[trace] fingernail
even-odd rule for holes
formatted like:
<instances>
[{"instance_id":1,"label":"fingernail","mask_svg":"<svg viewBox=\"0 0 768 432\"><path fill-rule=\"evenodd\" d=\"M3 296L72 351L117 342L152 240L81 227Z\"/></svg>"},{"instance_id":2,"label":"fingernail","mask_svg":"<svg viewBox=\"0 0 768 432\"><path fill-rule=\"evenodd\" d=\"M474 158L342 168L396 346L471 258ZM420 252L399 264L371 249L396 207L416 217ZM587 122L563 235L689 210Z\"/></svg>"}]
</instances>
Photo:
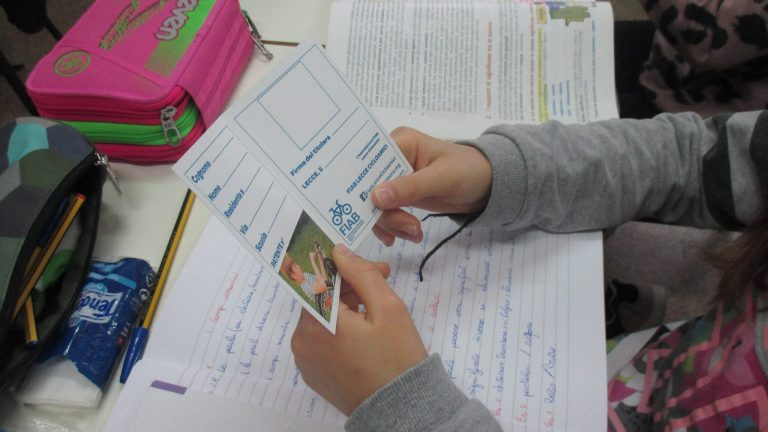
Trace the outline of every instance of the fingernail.
<instances>
[{"instance_id":1,"label":"fingernail","mask_svg":"<svg viewBox=\"0 0 768 432\"><path fill-rule=\"evenodd\" d=\"M394 195L391 189L384 187L380 188L377 188L374 192L378 200L379 206L387 206L394 202Z\"/></svg>"},{"instance_id":2,"label":"fingernail","mask_svg":"<svg viewBox=\"0 0 768 432\"><path fill-rule=\"evenodd\" d=\"M341 244L337 245L337 252L343 256L351 256L355 254L346 246L346 245Z\"/></svg>"},{"instance_id":3,"label":"fingernail","mask_svg":"<svg viewBox=\"0 0 768 432\"><path fill-rule=\"evenodd\" d=\"M409 235L413 238L418 238L418 229L414 226L410 225L406 225L403 229L404 232Z\"/></svg>"}]
</instances>

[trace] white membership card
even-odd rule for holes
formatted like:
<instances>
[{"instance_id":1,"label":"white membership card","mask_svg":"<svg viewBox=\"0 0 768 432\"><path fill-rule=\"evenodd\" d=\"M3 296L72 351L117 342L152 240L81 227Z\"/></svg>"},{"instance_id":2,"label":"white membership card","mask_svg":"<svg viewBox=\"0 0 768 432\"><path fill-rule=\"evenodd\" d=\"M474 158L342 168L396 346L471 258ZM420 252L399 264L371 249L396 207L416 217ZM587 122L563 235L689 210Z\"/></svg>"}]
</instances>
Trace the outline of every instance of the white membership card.
<instances>
[{"instance_id":1,"label":"white membership card","mask_svg":"<svg viewBox=\"0 0 768 432\"><path fill-rule=\"evenodd\" d=\"M276 67L256 86L224 112L173 167L174 172L182 178L195 194L268 271L280 276L284 286L305 308L331 331L335 332L340 283L331 255L332 245L342 243L354 250L369 233L381 212L370 201L371 190L379 183L412 172L412 168L388 134L326 55L323 48L315 43L306 43L298 46L284 62Z\"/></svg>"}]
</instances>

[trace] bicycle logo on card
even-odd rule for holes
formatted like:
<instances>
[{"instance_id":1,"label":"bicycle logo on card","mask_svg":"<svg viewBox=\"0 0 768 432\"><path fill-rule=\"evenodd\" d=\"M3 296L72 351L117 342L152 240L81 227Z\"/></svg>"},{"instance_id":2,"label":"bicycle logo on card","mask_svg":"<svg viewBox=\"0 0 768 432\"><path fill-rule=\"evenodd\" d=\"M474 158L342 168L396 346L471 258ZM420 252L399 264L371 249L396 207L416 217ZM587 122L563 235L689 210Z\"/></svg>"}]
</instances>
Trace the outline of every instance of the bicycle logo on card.
<instances>
[{"instance_id":1,"label":"bicycle logo on card","mask_svg":"<svg viewBox=\"0 0 768 432\"><path fill-rule=\"evenodd\" d=\"M341 203L336 199L335 205L329 209L329 213L331 213L331 221L339 230L344 236L351 232L353 227L359 223L361 219L358 213L353 211L352 205L345 203Z\"/></svg>"},{"instance_id":2,"label":"bicycle logo on card","mask_svg":"<svg viewBox=\"0 0 768 432\"><path fill-rule=\"evenodd\" d=\"M55 73L61 76L66 77L77 75L87 68L91 61L91 57L87 52L81 51L71 51L64 54L55 62L54 69Z\"/></svg>"},{"instance_id":3,"label":"bicycle logo on card","mask_svg":"<svg viewBox=\"0 0 768 432\"><path fill-rule=\"evenodd\" d=\"M343 221L343 217L352 213L352 206L347 203L340 203L336 200L335 206L329 209L329 211L332 215L332 221L334 225L338 226L342 225Z\"/></svg>"}]
</instances>

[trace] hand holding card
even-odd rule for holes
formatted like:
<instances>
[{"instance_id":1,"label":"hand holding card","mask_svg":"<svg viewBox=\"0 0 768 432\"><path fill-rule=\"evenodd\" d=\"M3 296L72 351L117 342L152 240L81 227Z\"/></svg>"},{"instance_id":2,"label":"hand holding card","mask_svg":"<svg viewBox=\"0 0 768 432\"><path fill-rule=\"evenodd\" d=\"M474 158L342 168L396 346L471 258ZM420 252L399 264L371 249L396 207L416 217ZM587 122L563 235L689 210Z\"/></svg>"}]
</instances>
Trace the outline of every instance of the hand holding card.
<instances>
[{"instance_id":1,"label":"hand holding card","mask_svg":"<svg viewBox=\"0 0 768 432\"><path fill-rule=\"evenodd\" d=\"M335 332L340 280L329 254L334 244L340 243L355 249L371 230L380 213L370 200L372 189L380 183L413 172L405 157L317 44L301 44L289 58L223 114L175 166L174 170L251 253L270 271L281 276L285 286L301 303L305 309L331 331Z\"/></svg>"}]
</instances>

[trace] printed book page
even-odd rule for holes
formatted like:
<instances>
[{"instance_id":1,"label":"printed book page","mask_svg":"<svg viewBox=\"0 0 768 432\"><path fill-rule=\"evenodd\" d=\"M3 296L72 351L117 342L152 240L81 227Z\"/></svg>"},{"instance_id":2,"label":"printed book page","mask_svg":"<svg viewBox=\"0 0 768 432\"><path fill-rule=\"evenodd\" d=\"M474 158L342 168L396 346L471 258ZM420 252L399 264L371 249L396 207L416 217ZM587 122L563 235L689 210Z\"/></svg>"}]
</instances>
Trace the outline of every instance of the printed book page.
<instances>
[{"instance_id":1,"label":"printed book page","mask_svg":"<svg viewBox=\"0 0 768 432\"><path fill-rule=\"evenodd\" d=\"M424 223L425 240L419 245L399 240L389 249L370 237L357 250L368 259L390 262L392 272L388 281L404 300L429 351L439 353L452 379L466 394L483 402L506 430L591 431L604 428L606 416L599 414L606 401L605 375L605 350L602 302L602 239L599 233L553 235L535 231L518 234L480 227L465 231L438 250L425 265L423 282L418 281L417 269L425 254L458 226L448 218L433 218ZM279 287L278 281L215 219L211 220L171 289L154 324L152 337L140 364L142 371L127 382L107 431L151 430L135 411L143 404L172 404L167 410L203 411L231 430L248 430L261 417L306 420L340 429L346 417L305 385L291 355L290 339L299 317L299 302ZM145 362L162 365L157 368L142 366ZM251 411L243 407L256 405L260 409ZM188 430L208 430L197 426Z\"/></svg>"},{"instance_id":2,"label":"printed book page","mask_svg":"<svg viewBox=\"0 0 768 432\"><path fill-rule=\"evenodd\" d=\"M529 2L477 0L451 1L430 0L417 2L340 0L333 3L328 34L327 50L357 92L371 107L385 126L390 129L405 125L442 138L473 139L488 127L501 123L539 123L552 119L568 123L580 123L618 117L613 65L613 18L609 2L580 3L570 2Z\"/></svg>"}]
</instances>

